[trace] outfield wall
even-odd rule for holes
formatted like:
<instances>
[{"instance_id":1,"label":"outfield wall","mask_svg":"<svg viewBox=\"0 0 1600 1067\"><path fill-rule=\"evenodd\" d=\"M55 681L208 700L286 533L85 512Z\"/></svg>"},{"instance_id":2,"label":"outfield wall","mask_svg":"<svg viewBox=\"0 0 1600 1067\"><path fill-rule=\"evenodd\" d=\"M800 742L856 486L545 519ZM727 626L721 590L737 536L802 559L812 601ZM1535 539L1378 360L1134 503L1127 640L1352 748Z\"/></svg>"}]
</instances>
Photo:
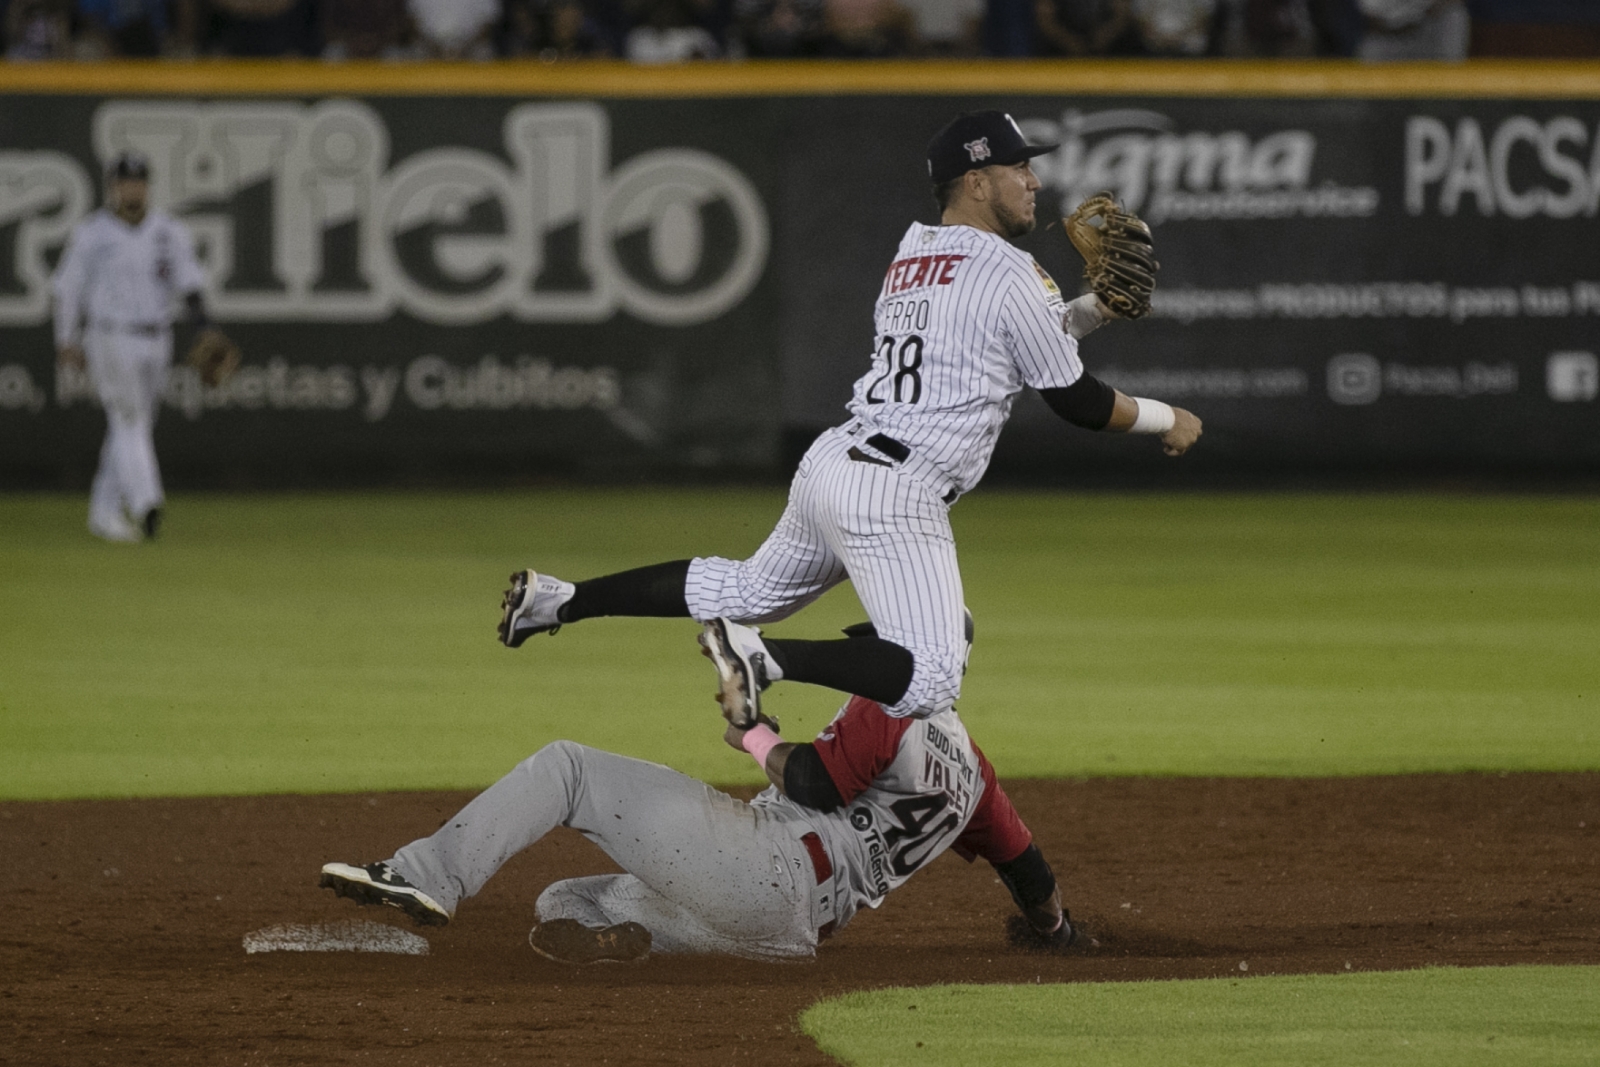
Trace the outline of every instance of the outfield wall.
<instances>
[{"instance_id":1,"label":"outfield wall","mask_svg":"<svg viewBox=\"0 0 1600 1067\"><path fill-rule=\"evenodd\" d=\"M47 279L68 228L97 202L99 161L126 147L153 157L155 199L189 219L211 270L214 314L247 349L246 369L220 391L176 373L159 433L164 463L179 482L293 483L453 478L467 472L596 477L659 468L781 474L796 442L835 420L871 353L871 305L905 224L934 218L921 157L929 134L958 109L999 106L1060 150L1039 160L1042 220L1107 187L1152 222L1163 270L1153 317L1104 329L1083 347L1090 367L1121 388L1190 406L1207 420L1206 447L1185 463L1195 473L1284 476L1310 471L1600 473L1600 63L1367 67L1330 63L777 64L644 70L620 64L443 66L206 63L0 68L0 485L86 482L102 424L87 379L53 367ZM1035 400L1020 404L996 463L1016 476L1170 475L1155 450L1065 429ZM1022 242L1065 286L1082 268L1055 227Z\"/></svg>"}]
</instances>

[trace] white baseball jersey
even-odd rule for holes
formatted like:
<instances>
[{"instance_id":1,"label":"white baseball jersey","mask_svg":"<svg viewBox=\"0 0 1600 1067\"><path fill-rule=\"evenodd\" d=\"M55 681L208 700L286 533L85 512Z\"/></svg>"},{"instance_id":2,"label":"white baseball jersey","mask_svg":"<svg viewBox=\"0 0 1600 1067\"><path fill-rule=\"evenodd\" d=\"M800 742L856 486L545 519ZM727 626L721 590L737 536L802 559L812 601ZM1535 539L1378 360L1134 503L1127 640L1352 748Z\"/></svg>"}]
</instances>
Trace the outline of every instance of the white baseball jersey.
<instances>
[{"instance_id":1,"label":"white baseball jersey","mask_svg":"<svg viewBox=\"0 0 1600 1067\"><path fill-rule=\"evenodd\" d=\"M194 253L192 241L186 227L164 211L150 210L137 227L129 224L102 207L77 224L53 280L55 295L55 337L58 346L79 343L86 319L91 328L167 328L177 298L203 287L204 275Z\"/></svg>"},{"instance_id":2,"label":"white baseball jersey","mask_svg":"<svg viewBox=\"0 0 1600 1067\"><path fill-rule=\"evenodd\" d=\"M938 466L963 494L979 482L1016 397L1026 385L1041 389L1070 386L1083 374L1076 341L1062 328L1067 305L1057 285L1032 257L998 235L966 226L911 224L885 277L875 311L876 336L872 369L856 383L849 409L869 430L892 437Z\"/></svg>"}]
</instances>

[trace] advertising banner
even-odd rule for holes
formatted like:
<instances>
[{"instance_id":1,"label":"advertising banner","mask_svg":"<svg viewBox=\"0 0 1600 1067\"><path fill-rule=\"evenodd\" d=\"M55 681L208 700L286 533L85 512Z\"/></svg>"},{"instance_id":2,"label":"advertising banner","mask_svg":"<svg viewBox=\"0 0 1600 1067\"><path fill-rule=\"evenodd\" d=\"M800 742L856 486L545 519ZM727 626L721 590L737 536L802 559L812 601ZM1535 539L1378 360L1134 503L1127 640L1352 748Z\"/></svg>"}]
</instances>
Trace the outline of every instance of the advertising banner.
<instances>
[{"instance_id":1,"label":"advertising banner","mask_svg":"<svg viewBox=\"0 0 1600 1067\"><path fill-rule=\"evenodd\" d=\"M49 278L69 229L99 202L101 162L130 147L151 157L154 199L188 222L209 273L209 307L247 352L244 369L222 388L206 388L180 364L170 379L157 442L169 472L236 484L602 476L666 469L782 474L799 441L842 418L851 383L872 365L872 308L899 237L913 220L936 221L923 158L928 137L958 110L995 106L1012 114L1032 140L1060 145L1037 161L1040 227L1019 242L1069 291L1082 270L1056 219L1085 196L1108 188L1151 223L1163 271L1150 318L1105 326L1081 346L1088 367L1122 390L1191 408L1206 421L1206 440L1184 463L1195 470L1246 475L1328 471L1564 474L1600 467L1600 99L1120 96L1029 93L560 98L408 95L204 98L73 95L9 96L0 120L0 478L11 485L87 481L103 423L88 376L54 366ZM1035 399L1019 404L995 462L1008 475L1052 479L1170 469L1157 448L1065 427Z\"/></svg>"}]
</instances>

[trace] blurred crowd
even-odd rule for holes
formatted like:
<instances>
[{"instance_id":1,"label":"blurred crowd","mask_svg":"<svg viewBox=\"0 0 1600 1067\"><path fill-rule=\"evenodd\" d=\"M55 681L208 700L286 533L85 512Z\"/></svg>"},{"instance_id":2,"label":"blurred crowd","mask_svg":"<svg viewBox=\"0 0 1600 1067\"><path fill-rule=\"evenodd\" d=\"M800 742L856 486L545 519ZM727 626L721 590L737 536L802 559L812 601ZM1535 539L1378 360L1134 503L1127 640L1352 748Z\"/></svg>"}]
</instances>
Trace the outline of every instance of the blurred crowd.
<instances>
[{"instance_id":1,"label":"blurred crowd","mask_svg":"<svg viewBox=\"0 0 1600 1067\"><path fill-rule=\"evenodd\" d=\"M455 59L618 57L649 64L732 58L787 58L1193 56L1255 57L1352 56L1368 59L1462 59L1471 55L1600 56L1600 0L0 0L5 55L10 61L193 56Z\"/></svg>"}]
</instances>

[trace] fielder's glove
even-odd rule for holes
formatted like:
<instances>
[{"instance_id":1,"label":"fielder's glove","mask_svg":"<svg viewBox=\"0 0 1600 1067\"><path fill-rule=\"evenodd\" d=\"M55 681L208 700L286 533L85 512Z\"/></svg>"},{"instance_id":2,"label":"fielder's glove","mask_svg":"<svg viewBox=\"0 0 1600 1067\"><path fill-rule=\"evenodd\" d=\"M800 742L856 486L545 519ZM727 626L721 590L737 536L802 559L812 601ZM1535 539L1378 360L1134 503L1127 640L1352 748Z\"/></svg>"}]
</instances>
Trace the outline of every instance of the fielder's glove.
<instances>
[{"instance_id":1,"label":"fielder's glove","mask_svg":"<svg viewBox=\"0 0 1600 1067\"><path fill-rule=\"evenodd\" d=\"M1086 262L1084 277L1102 304L1119 318L1136 319L1148 313L1159 264L1154 257L1150 230L1146 223L1135 215L1121 210L1110 192L1102 192L1085 200L1063 222L1067 235Z\"/></svg>"},{"instance_id":2,"label":"fielder's glove","mask_svg":"<svg viewBox=\"0 0 1600 1067\"><path fill-rule=\"evenodd\" d=\"M187 362L196 369L205 385L214 387L225 383L239 367L241 360L241 352L237 345L221 331L209 326L197 335L187 354Z\"/></svg>"}]
</instances>

